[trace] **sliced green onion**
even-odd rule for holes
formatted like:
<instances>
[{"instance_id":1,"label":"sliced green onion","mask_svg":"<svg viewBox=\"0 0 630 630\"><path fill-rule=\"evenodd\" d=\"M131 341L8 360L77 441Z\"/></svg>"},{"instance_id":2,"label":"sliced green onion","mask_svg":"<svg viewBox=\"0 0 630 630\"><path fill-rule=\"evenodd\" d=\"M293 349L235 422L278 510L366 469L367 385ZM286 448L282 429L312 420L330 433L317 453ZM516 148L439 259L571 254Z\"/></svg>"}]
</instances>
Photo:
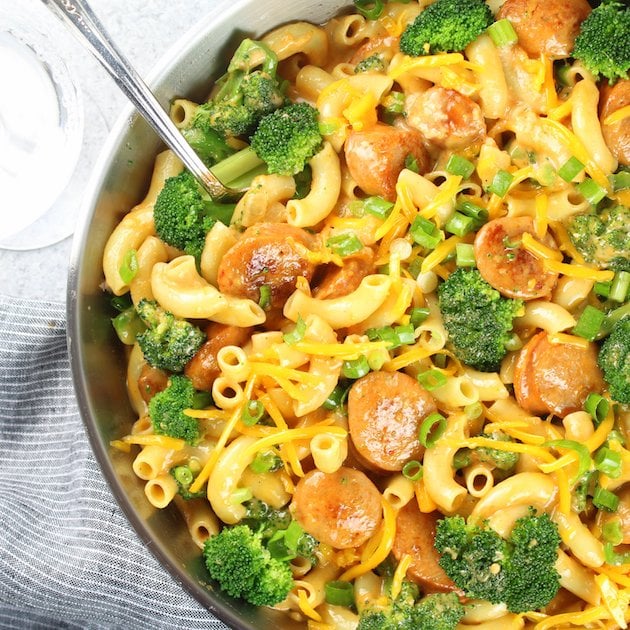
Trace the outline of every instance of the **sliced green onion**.
<instances>
[{"instance_id":1,"label":"sliced green onion","mask_svg":"<svg viewBox=\"0 0 630 630\"><path fill-rule=\"evenodd\" d=\"M608 414L610 405L608 400L599 394L591 391L588 395L584 403L584 410L590 414L597 426L605 419Z\"/></svg>"},{"instance_id":2,"label":"sliced green onion","mask_svg":"<svg viewBox=\"0 0 630 630\"><path fill-rule=\"evenodd\" d=\"M384 2L381 0L354 0L354 5L359 13L369 20L377 20L381 15L384 8Z\"/></svg>"},{"instance_id":3,"label":"sliced green onion","mask_svg":"<svg viewBox=\"0 0 630 630\"><path fill-rule=\"evenodd\" d=\"M335 254L345 257L357 252L363 248L363 245L355 233L351 232L340 234L329 238L326 242L326 246L330 247Z\"/></svg>"},{"instance_id":4,"label":"sliced green onion","mask_svg":"<svg viewBox=\"0 0 630 630\"><path fill-rule=\"evenodd\" d=\"M599 449L594 456L593 460L597 469L598 470L611 478L617 478L621 475L622 463L621 453L604 446Z\"/></svg>"},{"instance_id":5,"label":"sliced green onion","mask_svg":"<svg viewBox=\"0 0 630 630\"><path fill-rule=\"evenodd\" d=\"M306 331L306 323L299 314L297 321L293 330L287 333L283 334L283 341L289 345L293 345L297 343L303 339Z\"/></svg>"},{"instance_id":6,"label":"sliced green onion","mask_svg":"<svg viewBox=\"0 0 630 630\"><path fill-rule=\"evenodd\" d=\"M447 425L446 418L438 412L434 412L425 418L420 427L418 437L420 442L424 447L429 448L433 447L437 441L442 435L446 429Z\"/></svg>"},{"instance_id":7,"label":"sliced green onion","mask_svg":"<svg viewBox=\"0 0 630 630\"><path fill-rule=\"evenodd\" d=\"M556 65L555 69L557 81L561 86L567 87L571 85L571 80L569 76L569 72L573 66L565 62L564 63Z\"/></svg>"},{"instance_id":8,"label":"sliced green onion","mask_svg":"<svg viewBox=\"0 0 630 630\"><path fill-rule=\"evenodd\" d=\"M610 288L609 299L622 304L626 299L630 285L630 272L624 271L618 271L615 275Z\"/></svg>"},{"instance_id":9,"label":"sliced green onion","mask_svg":"<svg viewBox=\"0 0 630 630\"><path fill-rule=\"evenodd\" d=\"M259 289L260 296L259 301L259 305L263 310L268 308L271 303L271 289L269 285L262 284Z\"/></svg>"},{"instance_id":10,"label":"sliced green onion","mask_svg":"<svg viewBox=\"0 0 630 630\"><path fill-rule=\"evenodd\" d=\"M614 551L613 544L610 542L604 542L604 555L606 564L613 566L618 566L630 563L630 554L628 553L619 554Z\"/></svg>"},{"instance_id":11,"label":"sliced green onion","mask_svg":"<svg viewBox=\"0 0 630 630\"><path fill-rule=\"evenodd\" d=\"M340 408L344 403L347 397L349 391L349 387L337 384L326 400L324 402L322 406L328 410L332 410Z\"/></svg>"},{"instance_id":12,"label":"sliced green onion","mask_svg":"<svg viewBox=\"0 0 630 630\"><path fill-rule=\"evenodd\" d=\"M576 186L577 191L584 197L584 199L594 206L598 204L605 197L607 193L606 189L590 178L587 178Z\"/></svg>"},{"instance_id":13,"label":"sliced green onion","mask_svg":"<svg viewBox=\"0 0 630 630\"><path fill-rule=\"evenodd\" d=\"M444 369L446 368L448 361L448 356L444 354L438 353L433 356L433 362L435 366Z\"/></svg>"},{"instance_id":14,"label":"sliced green onion","mask_svg":"<svg viewBox=\"0 0 630 630\"><path fill-rule=\"evenodd\" d=\"M256 474L260 474L277 470L282 466L282 460L277 453L272 450L265 451L259 451L248 467Z\"/></svg>"},{"instance_id":15,"label":"sliced green onion","mask_svg":"<svg viewBox=\"0 0 630 630\"><path fill-rule=\"evenodd\" d=\"M293 553L297 556L297 548L300 540L304 534L304 530L296 520L292 520L286 530L284 530L284 542L286 547Z\"/></svg>"},{"instance_id":16,"label":"sliced green onion","mask_svg":"<svg viewBox=\"0 0 630 630\"><path fill-rule=\"evenodd\" d=\"M456 265L459 267L476 267L476 262L474 252L474 247L472 244L464 243L456 243Z\"/></svg>"},{"instance_id":17,"label":"sliced green onion","mask_svg":"<svg viewBox=\"0 0 630 630\"><path fill-rule=\"evenodd\" d=\"M482 404L478 401L468 405L464 407L464 411L466 415L470 420L474 420L478 418L482 415L484 409Z\"/></svg>"},{"instance_id":18,"label":"sliced green onion","mask_svg":"<svg viewBox=\"0 0 630 630\"><path fill-rule=\"evenodd\" d=\"M469 233L475 229L476 225L474 219L461 213L456 211L450 218L445 225L445 229L446 231L461 237Z\"/></svg>"},{"instance_id":19,"label":"sliced green onion","mask_svg":"<svg viewBox=\"0 0 630 630\"><path fill-rule=\"evenodd\" d=\"M252 426L258 423L263 418L265 411L264 405L258 400L249 400L244 406L241 415L241 420L245 426Z\"/></svg>"},{"instance_id":20,"label":"sliced green onion","mask_svg":"<svg viewBox=\"0 0 630 630\"><path fill-rule=\"evenodd\" d=\"M609 282L595 282L593 289L594 294L605 299L608 299L610 292L612 282L608 281Z\"/></svg>"},{"instance_id":21,"label":"sliced green onion","mask_svg":"<svg viewBox=\"0 0 630 630\"><path fill-rule=\"evenodd\" d=\"M607 437L607 443L610 444L613 442L618 442L620 445L625 446L626 441L624 437L620 431L616 429L612 429L609 433Z\"/></svg>"},{"instance_id":22,"label":"sliced green onion","mask_svg":"<svg viewBox=\"0 0 630 630\"><path fill-rule=\"evenodd\" d=\"M291 560L296 557L296 553L290 551L285 543L285 530L277 530L267 543L267 548L272 558L283 561Z\"/></svg>"},{"instance_id":23,"label":"sliced green onion","mask_svg":"<svg viewBox=\"0 0 630 630\"><path fill-rule=\"evenodd\" d=\"M362 355L359 359L343 361L341 373L345 378L356 379L360 378L369 373L370 367L366 357Z\"/></svg>"},{"instance_id":24,"label":"sliced green onion","mask_svg":"<svg viewBox=\"0 0 630 630\"><path fill-rule=\"evenodd\" d=\"M468 160L456 154L451 154L445 166L445 170L452 175L460 176L464 179L467 179L471 176L475 169L474 164Z\"/></svg>"},{"instance_id":25,"label":"sliced green onion","mask_svg":"<svg viewBox=\"0 0 630 630\"><path fill-rule=\"evenodd\" d=\"M395 327L394 331L397 337L399 345L409 345L415 343L415 327L411 324L406 325L400 325Z\"/></svg>"},{"instance_id":26,"label":"sliced green onion","mask_svg":"<svg viewBox=\"0 0 630 630\"><path fill-rule=\"evenodd\" d=\"M416 460L413 460L408 462L403 466L402 471L403 476L408 479L412 481L416 481L423 477L423 470L422 466L420 462Z\"/></svg>"},{"instance_id":27,"label":"sliced green onion","mask_svg":"<svg viewBox=\"0 0 630 630\"><path fill-rule=\"evenodd\" d=\"M425 260L420 256L416 256L411 262L408 267L408 271L411 276L416 280L421 272L423 260Z\"/></svg>"},{"instance_id":28,"label":"sliced green onion","mask_svg":"<svg viewBox=\"0 0 630 630\"><path fill-rule=\"evenodd\" d=\"M499 170L496 174L492 182L487 189L489 192L493 193L502 198L506 195L514 178L512 174L504 170Z\"/></svg>"},{"instance_id":29,"label":"sliced green onion","mask_svg":"<svg viewBox=\"0 0 630 630\"><path fill-rule=\"evenodd\" d=\"M589 450L585 445L573 440L560 439L545 442L542 446L549 447L567 449L575 452L578 456L578 471L576 475L575 480L579 479L584 474L589 471L591 464L591 458Z\"/></svg>"},{"instance_id":30,"label":"sliced green onion","mask_svg":"<svg viewBox=\"0 0 630 630\"><path fill-rule=\"evenodd\" d=\"M365 333L370 341L384 341L389 344L389 348L392 349L400 346L399 341L395 331L390 325L386 327L366 329Z\"/></svg>"},{"instance_id":31,"label":"sliced green onion","mask_svg":"<svg viewBox=\"0 0 630 630\"><path fill-rule=\"evenodd\" d=\"M610 333L615 324L627 315L630 315L630 302L629 302L613 310L608 312L600 330L600 335L597 337L600 338Z\"/></svg>"},{"instance_id":32,"label":"sliced green onion","mask_svg":"<svg viewBox=\"0 0 630 630\"><path fill-rule=\"evenodd\" d=\"M610 491L600 487L598 487L593 494L593 505L599 509L602 509L607 511L614 512L617 510L619 502L619 497Z\"/></svg>"},{"instance_id":33,"label":"sliced green onion","mask_svg":"<svg viewBox=\"0 0 630 630\"><path fill-rule=\"evenodd\" d=\"M605 318L605 313L602 311L590 305L587 305L581 314L572 332L576 335L591 341L595 339Z\"/></svg>"},{"instance_id":34,"label":"sliced green onion","mask_svg":"<svg viewBox=\"0 0 630 630\"><path fill-rule=\"evenodd\" d=\"M469 201L464 201L457 204L457 211L474 219L479 226L487 221L489 216L488 210Z\"/></svg>"},{"instance_id":35,"label":"sliced green onion","mask_svg":"<svg viewBox=\"0 0 630 630\"><path fill-rule=\"evenodd\" d=\"M328 582L324 586L326 602L331 605L349 607L354 604L354 588L352 583L346 581L336 580Z\"/></svg>"},{"instance_id":36,"label":"sliced green onion","mask_svg":"<svg viewBox=\"0 0 630 630\"><path fill-rule=\"evenodd\" d=\"M556 177L556 172L551 164L547 162L541 165L538 169L536 176L538 183L542 186L551 186L554 184Z\"/></svg>"},{"instance_id":37,"label":"sliced green onion","mask_svg":"<svg viewBox=\"0 0 630 630\"><path fill-rule=\"evenodd\" d=\"M630 188L630 171L619 171L618 173L612 174L609 178L613 191L617 192L617 191L626 189Z\"/></svg>"},{"instance_id":38,"label":"sliced green onion","mask_svg":"<svg viewBox=\"0 0 630 630\"><path fill-rule=\"evenodd\" d=\"M417 380L426 390L430 391L442 387L446 384L447 380L446 376L440 371L436 369L430 369L417 375Z\"/></svg>"},{"instance_id":39,"label":"sliced green onion","mask_svg":"<svg viewBox=\"0 0 630 630\"><path fill-rule=\"evenodd\" d=\"M389 359L389 354L385 351L375 350L367 353L367 359L370 370L375 371L379 371L383 366Z\"/></svg>"},{"instance_id":40,"label":"sliced green onion","mask_svg":"<svg viewBox=\"0 0 630 630\"><path fill-rule=\"evenodd\" d=\"M419 215L414 220L410 228L410 234L416 243L428 249L434 249L443 238L443 234L433 222Z\"/></svg>"},{"instance_id":41,"label":"sliced green onion","mask_svg":"<svg viewBox=\"0 0 630 630\"><path fill-rule=\"evenodd\" d=\"M405 168L415 173L419 173L420 168L417 161L416 157L411 153L406 156L404 164Z\"/></svg>"},{"instance_id":42,"label":"sliced green onion","mask_svg":"<svg viewBox=\"0 0 630 630\"><path fill-rule=\"evenodd\" d=\"M189 466L184 465L178 466L173 469L172 473L177 482L183 486L186 487L190 486L193 481L194 477L192 472Z\"/></svg>"},{"instance_id":43,"label":"sliced green onion","mask_svg":"<svg viewBox=\"0 0 630 630\"><path fill-rule=\"evenodd\" d=\"M421 324L428 318L430 314L430 310L425 307L415 307L411 309L410 318L410 323L415 329Z\"/></svg>"},{"instance_id":44,"label":"sliced green onion","mask_svg":"<svg viewBox=\"0 0 630 630\"><path fill-rule=\"evenodd\" d=\"M231 494L230 499L233 504L241 504L253 498L253 494L250 488L242 487L244 488L238 488Z\"/></svg>"},{"instance_id":45,"label":"sliced green onion","mask_svg":"<svg viewBox=\"0 0 630 630\"><path fill-rule=\"evenodd\" d=\"M119 275L125 284L129 284L134 278L138 270L138 266L137 253L135 249L129 249L124 256L119 271Z\"/></svg>"},{"instance_id":46,"label":"sliced green onion","mask_svg":"<svg viewBox=\"0 0 630 630\"><path fill-rule=\"evenodd\" d=\"M572 156L562 165L558 171L558 175L565 181L569 183L573 181L576 176L584 169L584 164L577 159L576 157Z\"/></svg>"},{"instance_id":47,"label":"sliced green onion","mask_svg":"<svg viewBox=\"0 0 630 630\"><path fill-rule=\"evenodd\" d=\"M393 203L381 197L375 196L365 198L364 205L364 211L384 220L388 217L394 207Z\"/></svg>"},{"instance_id":48,"label":"sliced green onion","mask_svg":"<svg viewBox=\"0 0 630 630\"><path fill-rule=\"evenodd\" d=\"M405 98L404 93L397 91L392 91L383 99L382 103L384 108L387 113L394 114L402 114L404 111L404 106Z\"/></svg>"},{"instance_id":49,"label":"sliced green onion","mask_svg":"<svg viewBox=\"0 0 630 630\"><path fill-rule=\"evenodd\" d=\"M350 211L353 217L360 218L364 216L364 202L360 200L353 200L348 204L348 208Z\"/></svg>"},{"instance_id":50,"label":"sliced green onion","mask_svg":"<svg viewBox=\"0 0 630 630\"><path fill-rule=\"evenodd\" d=\"M602 528L602 536L605 542L608 542L614 545L619 545L623 540L623 533L620 521L616 519L605 523Z\"/></svg>"},{"instance_id":51,"label":"sliced green onion","mask_svg":"<svg viewBox=\"0 0 630 630\"><path fill-rule=\"evenodd\" d=\"M504 18L497 21L490 25L487 29L488 34L496 46L499 47L518 42L518 38L517 34L509 19Z\"/></svg>"}]
</instances>

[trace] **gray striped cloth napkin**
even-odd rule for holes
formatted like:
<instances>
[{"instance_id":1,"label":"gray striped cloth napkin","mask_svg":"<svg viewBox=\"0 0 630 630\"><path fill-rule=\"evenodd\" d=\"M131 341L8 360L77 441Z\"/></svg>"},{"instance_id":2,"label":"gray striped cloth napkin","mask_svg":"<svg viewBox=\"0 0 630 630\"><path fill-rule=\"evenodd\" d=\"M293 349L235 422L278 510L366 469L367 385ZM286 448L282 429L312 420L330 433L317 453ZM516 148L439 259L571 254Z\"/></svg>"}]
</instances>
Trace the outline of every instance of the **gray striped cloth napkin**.
<instances>
[{"instance_id":1,"label":"gray striped cloth napkin","mask_svg":"<svg viewBox=\"0 0 630 630\"><path fill-rule=\"evenodd\" d=\"M133 531L112 496L91 452L76 406L66 346L64 305L0 297L0 628L19 629L70 628L176 628L216 630L228 628L192 599L163 569Z\"/></svg>"}]
</instances>

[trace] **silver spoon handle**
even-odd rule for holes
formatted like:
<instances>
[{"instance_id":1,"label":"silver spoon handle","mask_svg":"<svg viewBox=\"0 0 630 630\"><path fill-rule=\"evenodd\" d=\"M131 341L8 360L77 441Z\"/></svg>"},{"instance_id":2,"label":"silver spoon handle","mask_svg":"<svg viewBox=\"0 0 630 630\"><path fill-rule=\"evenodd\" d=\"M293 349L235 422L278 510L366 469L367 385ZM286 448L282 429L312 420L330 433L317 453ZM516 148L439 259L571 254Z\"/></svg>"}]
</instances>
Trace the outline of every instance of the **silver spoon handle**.
<instances>
[{"instance_id":1,"label":"silver spoon handle","mask_svg":"<svg viewBox=\"0 0 630 630\"><path fill-rule=\"evenodd\" d=\"M221 198L231 193L206 166L185 140L148 87L114 43L99 20L85 0L41 0L63 22L68 25L81 42L87 47L109 73L120 88L168 147L174 151L188 169L213 198Z\"/></svg>"}]
</instances>

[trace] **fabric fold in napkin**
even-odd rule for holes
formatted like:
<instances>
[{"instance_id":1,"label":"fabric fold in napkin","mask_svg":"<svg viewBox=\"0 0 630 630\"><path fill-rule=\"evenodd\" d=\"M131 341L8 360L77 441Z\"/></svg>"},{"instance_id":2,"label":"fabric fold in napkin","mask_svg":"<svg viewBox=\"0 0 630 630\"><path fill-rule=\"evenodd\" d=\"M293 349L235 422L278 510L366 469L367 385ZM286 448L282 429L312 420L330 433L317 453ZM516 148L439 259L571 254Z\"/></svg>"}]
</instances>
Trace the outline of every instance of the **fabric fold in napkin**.
<instances>
[{"instance_id":1,"label":"fabric fold in napkin","mask_svg":"<svg viewBox=\"0 0 630 630\"><path fill-rule=\"evenodd\" d=\"M174 628L222 630L227 628L177 584L137 537L115 501L93 455L76 406L65 339L65 305L1 297L0 302L0 628L152 628Z\"/></svg>"}]
</instances>

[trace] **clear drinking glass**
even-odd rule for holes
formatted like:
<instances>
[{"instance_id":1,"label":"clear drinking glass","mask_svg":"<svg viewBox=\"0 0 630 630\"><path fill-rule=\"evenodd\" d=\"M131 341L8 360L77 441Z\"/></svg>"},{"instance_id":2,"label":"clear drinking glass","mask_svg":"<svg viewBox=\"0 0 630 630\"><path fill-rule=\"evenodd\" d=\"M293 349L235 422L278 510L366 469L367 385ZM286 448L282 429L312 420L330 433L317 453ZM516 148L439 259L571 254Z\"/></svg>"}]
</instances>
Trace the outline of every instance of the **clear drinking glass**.
<instances>
[{"instance_id":1,"label":"clear drinking glass","mask_svg":"<svg viewBox=\"0 0 630 630\"><path fill-rule=\"evenodd\" d=\"M18 3L0 1L0 249L36 249L62 240L73 232L77 213L77 188L85 184L85 179L76 172L84 137L84 112L82 95L71 71L58 53L50 28L51 17L44 6L23 0Z\"/></svg>"}]
</instances>

